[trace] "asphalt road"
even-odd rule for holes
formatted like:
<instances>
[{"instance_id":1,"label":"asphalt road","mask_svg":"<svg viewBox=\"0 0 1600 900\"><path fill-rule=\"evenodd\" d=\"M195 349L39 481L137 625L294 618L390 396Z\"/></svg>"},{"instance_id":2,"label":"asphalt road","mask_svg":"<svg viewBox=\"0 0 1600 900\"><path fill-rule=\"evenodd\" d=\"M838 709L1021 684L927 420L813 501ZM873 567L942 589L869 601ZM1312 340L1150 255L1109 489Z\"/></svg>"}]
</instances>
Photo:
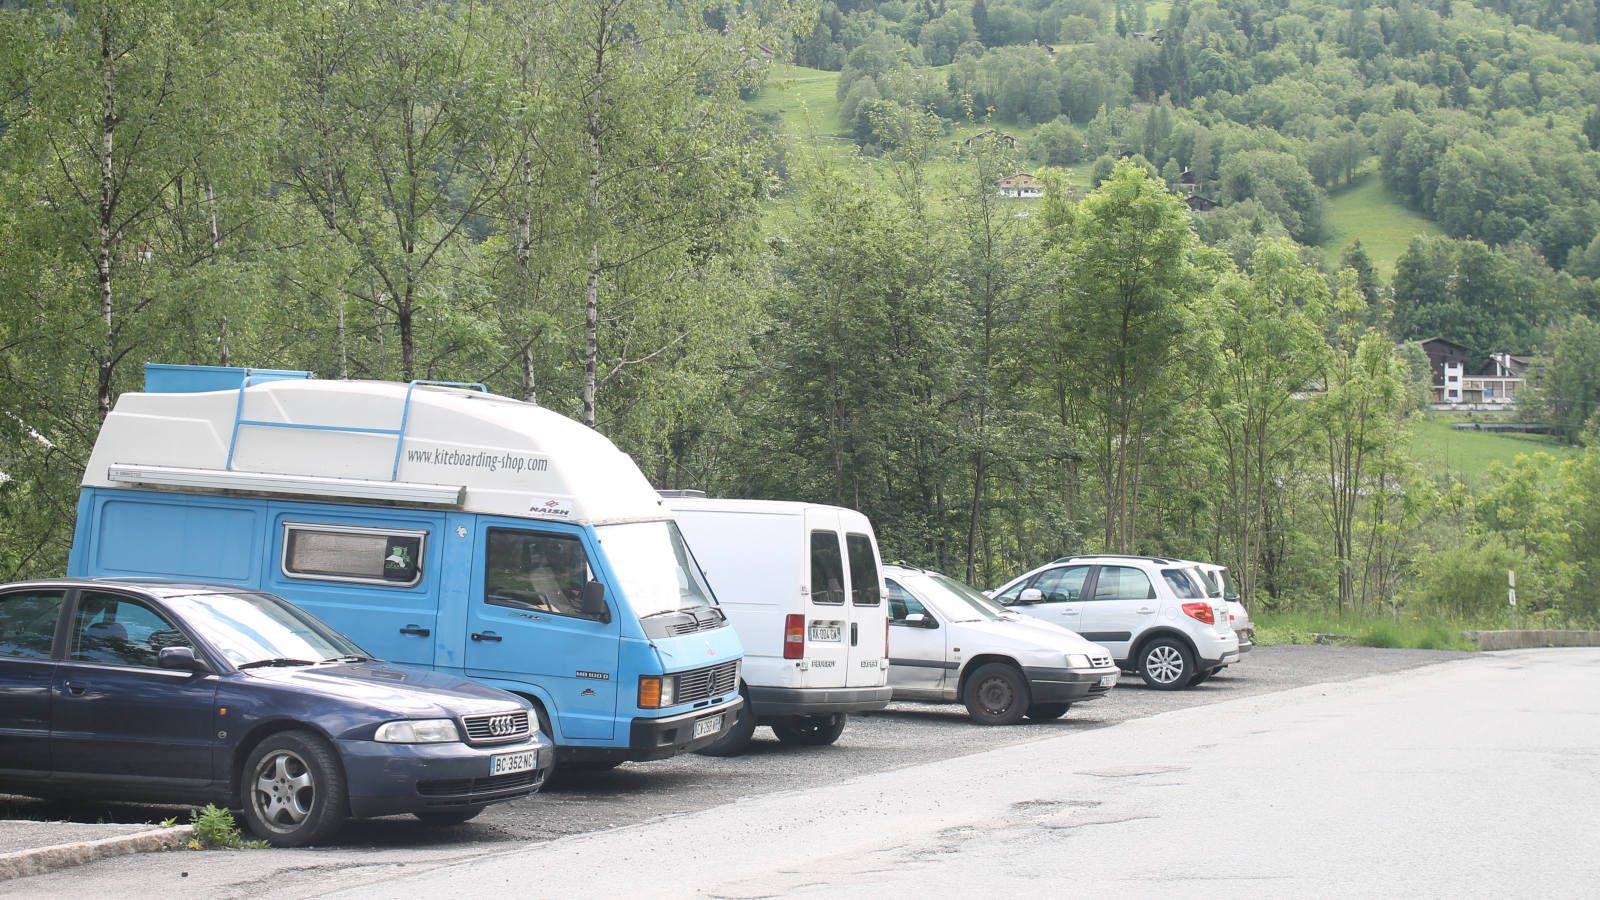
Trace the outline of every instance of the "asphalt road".
<instances>
[{"instance_id":1,"label":"asphalt road","mask_svg":"<svg viewBox=\"0 0 1600 900\"><path fill-rule=\"evenodd\" d=\"M1105 700L1079 705L1057 723L989 729L971 724L960 706L900 704L878 713L855 717L837 745L824 748L791 748L780 744L761 728L749 754L734 760L686 756L567 779L524 801L492 808L474 822L447 828L428 828L407 817L350 823L336 847L317 850L158 854L115 860L0 885L0 896L55 896L77 894L108 899L145 897L143 885L157 882L170 897L314 897L344 886L389 880L422 869L525 852L529 846L557 838L697 819L695 813L717 807L738 808L862 781L862 775L916 771L986 754L1050 746L1056 766L1077 756L1075 739L1092 738L1108 727L1177 711L1189 716L1194 735L1231 726L1243 701L1375 675L1394 677L1415 667L1477 655L1447 652L1282 646L1257 648L1244 662L1197 688L1181 692L1152 692L1135 680L1122 684ZM84 821L155 821L184 811L153 807L10 800L13 814Z\"/></svg>"}]
</instances>

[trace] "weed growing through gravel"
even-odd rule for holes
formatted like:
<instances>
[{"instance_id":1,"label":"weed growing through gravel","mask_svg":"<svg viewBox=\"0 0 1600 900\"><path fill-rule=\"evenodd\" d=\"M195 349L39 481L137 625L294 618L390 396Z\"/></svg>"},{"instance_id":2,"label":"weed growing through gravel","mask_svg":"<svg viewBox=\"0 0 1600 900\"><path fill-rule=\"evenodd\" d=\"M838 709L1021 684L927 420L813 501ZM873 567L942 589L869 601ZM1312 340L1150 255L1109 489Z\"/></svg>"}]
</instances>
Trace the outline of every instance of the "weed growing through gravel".
<instances>
[{"instance_id":1,"label":"weed growing through gravel","mask_svg":"<svg viewBox=\"0 0 1600 900\"><path fill-rule=\"evenodd\" d=\"M205 808L193 811L191 821L194 827L194 837L189 844L190 849L200 850L227 849L263 849L269 846L265 841L245 841L230 812L209 803Z\"/></svg>"}]
</instances>

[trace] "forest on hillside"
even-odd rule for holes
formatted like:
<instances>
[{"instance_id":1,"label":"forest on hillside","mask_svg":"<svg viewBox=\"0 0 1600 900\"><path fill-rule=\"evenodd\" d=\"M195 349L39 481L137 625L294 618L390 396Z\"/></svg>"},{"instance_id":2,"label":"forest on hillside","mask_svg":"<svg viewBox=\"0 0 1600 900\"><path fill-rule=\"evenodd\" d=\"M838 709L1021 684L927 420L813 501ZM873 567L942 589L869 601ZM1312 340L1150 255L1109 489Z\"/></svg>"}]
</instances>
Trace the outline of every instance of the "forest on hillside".
<instances>
[{"instance_id":1,"label":"forest on hillside","mask_svg":"<svg viewBox=\"0 0 1600 900\"><path fill-rule=\"evenodd\" d=\"M1500 608L1504 568L1518 568L1523 602L1546 621L1594 621L1600 606L1589 571L1600 564L1599 320L1596 307L1600 91L1588 5L1559 20L1519 7L1176 3L1158 22L1140 5L879 4L875 7L696 0L340 0L322 5L184 0L9 1L0 17L0 578L60 574L71 538L77 485L101 420L150 362L308 369L325 378L473 381L593 425L633 456L657 487L845 504L873 517L886 558L933 566L986 588L1046 559L1089 549L1215 559L1235 567L1251 604L1479 620ZM1535 408L1576 448L1566 462L1537 457L1464 473L1415 454L1411 437L1428 375L1413 338L1437 332L1476 349L1547 356ZM1375 155L1383 177L1449 234L1413 244L1387 281L1357 248L1334 261L1312 250L1325 200ZM837 68L857 154L840 158L746 110L777 56ZM1045 199L1024 204L1000 195L999 179L1040 162ZM1025 142L952 140L952 122L1031 130ZM1223 207L1197 217L1172 188L1186 168ZM1095 190L1075 191L1051 164L1093 163Z\"/></svg>"}]
</instances>

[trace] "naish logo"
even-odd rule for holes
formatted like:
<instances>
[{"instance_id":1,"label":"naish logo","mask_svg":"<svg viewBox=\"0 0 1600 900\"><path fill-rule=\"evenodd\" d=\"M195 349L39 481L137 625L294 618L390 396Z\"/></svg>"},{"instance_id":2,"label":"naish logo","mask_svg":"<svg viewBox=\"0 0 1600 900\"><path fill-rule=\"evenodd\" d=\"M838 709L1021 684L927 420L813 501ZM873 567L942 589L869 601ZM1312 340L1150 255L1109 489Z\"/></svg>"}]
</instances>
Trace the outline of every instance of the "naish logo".
<instances>
[{"instance_id":1,"label":"naish logo","mask_svg":"<svg viewBox=\"0 0 1600 900\"><path fill-rule=\"evenodd\" d=\"M570 518L572 514L572 501L540 498L532 498L529 504L529 514L561 518Z\"/></svg>"}]
</instances>

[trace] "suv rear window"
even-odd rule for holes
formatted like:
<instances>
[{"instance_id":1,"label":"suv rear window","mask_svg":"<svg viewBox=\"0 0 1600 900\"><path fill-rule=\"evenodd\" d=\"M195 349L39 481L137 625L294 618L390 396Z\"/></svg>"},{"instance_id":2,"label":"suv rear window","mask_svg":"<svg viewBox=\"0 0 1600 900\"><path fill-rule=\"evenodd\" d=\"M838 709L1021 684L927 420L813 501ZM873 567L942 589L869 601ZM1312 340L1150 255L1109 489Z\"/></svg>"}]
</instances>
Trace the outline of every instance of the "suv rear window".
<instances>
[{"instance_id":1,"label":"suv rear window","mask_svg":"<svg viewBox=\"0 0 1600 900\"><path fill-rule=\"evenodd\" d=\"M1162 569L1162 576L1176 597L1180 599L1207 599L1208 594L1187 571L1178 569Z\"/></svg>"}]
</instances>

